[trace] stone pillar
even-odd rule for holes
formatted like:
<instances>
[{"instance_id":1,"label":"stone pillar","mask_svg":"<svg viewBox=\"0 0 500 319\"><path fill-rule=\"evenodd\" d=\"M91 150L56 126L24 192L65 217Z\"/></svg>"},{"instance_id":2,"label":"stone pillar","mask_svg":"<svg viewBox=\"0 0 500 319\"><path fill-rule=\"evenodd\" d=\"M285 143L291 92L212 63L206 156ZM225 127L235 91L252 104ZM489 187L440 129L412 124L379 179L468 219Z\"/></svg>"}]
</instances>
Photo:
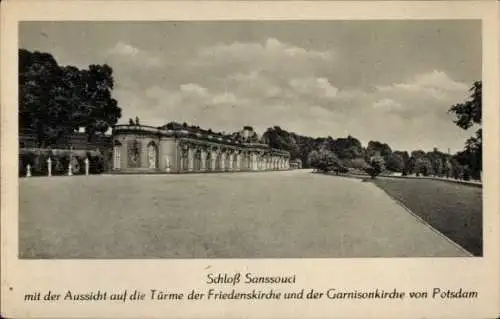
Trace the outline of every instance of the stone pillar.
<instances>
[{"instance_id":1,"label":"stone pillar","mask_svg":"<svg viewBox=\"0 0 500 319\"><path fill-rule=\"evenodd\" d=\"M200 165L200 169L201 171L205 171L206 169L206 164L207 152L205 150L201 150L201 157L200 161L201 161Z\"/></svg>"},{"instance_id":2,"label":"stone pillar","mask_svg":"<svg viewBox=\"0 0 500 319\"><path fill-rule=\"evenodd\" d=\"M226 154L225 152L221 152L220 161L220 170L223 171L225 170L225 166Z\"/></svg>"},{"instance_id":3,"label":"stone pillar","mask_svg":"<svg viewBox=\"0 0 500 319\"><path fill-rule=\"evenodd\" d=\"M47 159L47 163L48 175L49 177L52 176L52 161L50 157Z\"/></svg>"},{"instance_id":4,"label":"stone pillar","mask_svg":"<svg viewBox=\"0 0 500 319\"><path fill-rule=\"evenodd\" d=\"M84 161L85 163L85 175L89 175L89 159L87 158L86 157Z\"/></svg>"},{"instance_id":5,"label":"stone pillar","mask_svg":"<svg viewBox=\"0 0 500 319\"><path fill-rule=\"evenodd\" d=\"M228 169L230 172L233 168L233 159L234 155L233 153L229 153L228 156L229 160L228 165Z\"/></svg>"},{"instance_id":6,"label":"stone pillar","mask_svg":"<svg viewBox=\"0 0 500 319\"><path fill-rule=\"evenodd\" d=\"M192 148L188 148L188 171L190 171L190 172L194 170L194 149Z\"/></svg>"},{"instance_id":7,"label":"stone pillar","mask_svg":"<svg viewBox=\"0 0 500 319\"><path fill-rule=\"evenodd\" d=\"M256 153L252 153L251 156L251 164L252 162L251 169L253 170L257 170L257 155Z\"/></svg>"}]
</instances>

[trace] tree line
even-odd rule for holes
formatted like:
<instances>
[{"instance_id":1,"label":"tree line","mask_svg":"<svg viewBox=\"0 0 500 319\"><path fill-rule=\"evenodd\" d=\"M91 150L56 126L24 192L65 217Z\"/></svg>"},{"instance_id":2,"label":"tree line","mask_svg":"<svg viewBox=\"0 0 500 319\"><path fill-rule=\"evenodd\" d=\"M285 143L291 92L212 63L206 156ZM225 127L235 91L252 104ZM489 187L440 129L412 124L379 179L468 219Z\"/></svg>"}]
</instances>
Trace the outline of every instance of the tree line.
<instances>
[{"instance_id":1,"label":"tree line","mask_svg":"<svg viewBox=\"0 0 500 319\"><path fill-rule=\"evenodd\" d=\"M314 168L324 171L333 171L340 173L349 170L358 170L367 172L374 177L384 171L397 172L403 175L416 174L414 175L449 177L464 179L480 179L482 168L482 131L481 127L482 111L482 83L477 80L470 89L470 98L464 102L456 104L450 107L449 111L454 117L454 121L461 129L468 129L474 126L478 127L475 134L466 141L464 149L454 154L448 154L435 148L431 151L417 150L394 150L386 143L378 141L369 141L366 147L363 147L360 141L354 137L350 136L335 139L330 136L314 138L287 131L278 126L268 128L262 138L269 146L285 150L291 153L291 159L301 159L304 167Z\"/></svg>"}]
</instances>

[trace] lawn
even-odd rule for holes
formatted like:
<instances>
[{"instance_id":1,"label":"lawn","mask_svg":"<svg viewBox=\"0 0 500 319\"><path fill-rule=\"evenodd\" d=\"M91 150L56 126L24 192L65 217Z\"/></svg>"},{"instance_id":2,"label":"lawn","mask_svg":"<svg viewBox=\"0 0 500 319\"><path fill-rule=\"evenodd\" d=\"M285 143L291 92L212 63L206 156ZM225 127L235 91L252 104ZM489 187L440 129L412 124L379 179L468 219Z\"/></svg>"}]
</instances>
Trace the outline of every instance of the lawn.
<instances>
[{"instance_id":1,"label":"lawn","mask_svg":"<svg viewBox=\"0 0 500 319\"><path fill-rule=\"evenodd\" d=\"M435 180L413 179L378 178L374 182L391 196L401 202L413 212L433 227L464 248L476 256L482 256L483 252L482 229L482 188Z\"/></svg>"}]
</instances>

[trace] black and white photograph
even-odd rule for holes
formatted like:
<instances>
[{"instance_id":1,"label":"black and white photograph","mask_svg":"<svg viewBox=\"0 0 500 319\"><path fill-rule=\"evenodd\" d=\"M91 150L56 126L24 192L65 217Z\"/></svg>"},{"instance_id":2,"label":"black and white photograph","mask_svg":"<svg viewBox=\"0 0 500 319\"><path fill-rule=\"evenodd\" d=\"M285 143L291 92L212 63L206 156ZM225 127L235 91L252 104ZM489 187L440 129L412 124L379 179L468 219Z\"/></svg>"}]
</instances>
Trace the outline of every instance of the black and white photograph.
<instances>
[{"instance_id":1,"label":"black and white photograph","mask_svg":"<svg viewBox=\"0 0 500 319\"><path fill-rule=\"evenodd\" d=\"M19 160L19 259L148 259L475 257L483 257L482 80L482 45L481 20L449 20L148 21L20 21L19 26L18 68Z\"/></svg>"},{"instance_id":2,"label":"black and white photograph","mask_svg":"<svg viewBox=\"0 0 500 319\"><path fill-rule=\"evenodd\" d=\"M65 1L9 0L1 2L0 160L1 198L0 318L498 318L499 282L500 201L497 195L500 184L500 89L499 4L494 1L133 1Z\"/></svg>"}]
</instances>

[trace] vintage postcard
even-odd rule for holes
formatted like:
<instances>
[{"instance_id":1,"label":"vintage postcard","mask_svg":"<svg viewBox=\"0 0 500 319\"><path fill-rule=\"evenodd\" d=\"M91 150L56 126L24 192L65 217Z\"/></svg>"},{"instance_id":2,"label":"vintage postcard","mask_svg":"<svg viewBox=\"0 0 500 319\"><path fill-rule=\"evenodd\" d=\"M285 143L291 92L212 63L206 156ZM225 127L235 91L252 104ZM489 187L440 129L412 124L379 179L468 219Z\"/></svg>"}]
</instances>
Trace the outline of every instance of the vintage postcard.
<instances>
[{"instance_id":1,"label":"vintage postcard","mask_svg":"<svg viewBox=\"0 0 500 319\"><path fill-rule=\"evenodd\" d=\"M500 316L498 167L499 149L499 9L495 1L423 2L177 1L9 1L2 3L1 110L2 246L2 318L112 318L116 317L199 318L493 318Z\"/></svg>"}]
</instances>

